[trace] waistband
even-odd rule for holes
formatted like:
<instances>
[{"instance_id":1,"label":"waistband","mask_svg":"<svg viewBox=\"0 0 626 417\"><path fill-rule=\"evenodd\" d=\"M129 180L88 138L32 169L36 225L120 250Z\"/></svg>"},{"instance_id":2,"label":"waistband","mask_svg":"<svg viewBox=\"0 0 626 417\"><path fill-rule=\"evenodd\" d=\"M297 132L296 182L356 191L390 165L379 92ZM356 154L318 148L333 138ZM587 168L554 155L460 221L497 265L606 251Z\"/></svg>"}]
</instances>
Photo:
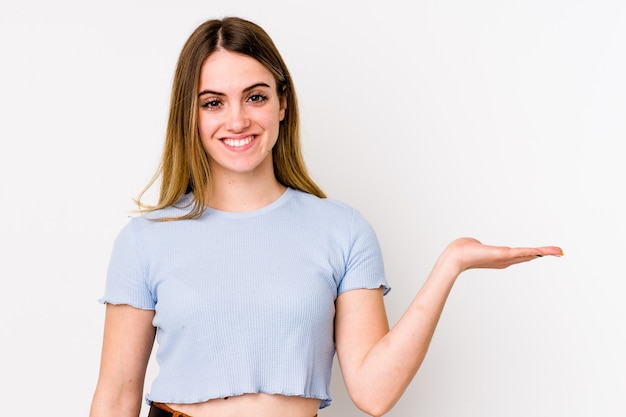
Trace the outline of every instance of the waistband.
<instances>
[{"instance_id":1,"label":"waistband","mask_svg":"<svg viewBox=\"0 0 626 417\"><path fill-rule=\"evenodd\" d=\"M149 411L148 417L192 417L192 416L172 409L165 404L152 402Z\"/></svg>"},{"instance_id":2,"label":"waistband","mask_svg":"<svg viewBox=\"0 0 626 417\"><path fill-rule=\"evenodd\" d=\"M193 417L189 415L172 409L166 405L161 403L152 402L149 411L148 417ZM318 417L317 413L316 415L312 417Z\"/></svg>"}]
</instances>

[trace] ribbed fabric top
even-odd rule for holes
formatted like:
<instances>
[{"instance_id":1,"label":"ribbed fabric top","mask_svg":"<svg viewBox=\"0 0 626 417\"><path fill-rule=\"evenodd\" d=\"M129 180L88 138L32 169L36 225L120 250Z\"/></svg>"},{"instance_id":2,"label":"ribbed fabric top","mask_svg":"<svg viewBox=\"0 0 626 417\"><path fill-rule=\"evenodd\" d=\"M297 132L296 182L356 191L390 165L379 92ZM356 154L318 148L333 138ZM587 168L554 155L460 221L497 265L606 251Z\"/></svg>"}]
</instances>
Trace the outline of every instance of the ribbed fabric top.
<instances>
[{"instance_id":1,"label":"ribbed fabric top","mask_svg":"<svg viewBox=\"0 0 626 417\"><path fill-rule=\"evenodd\" d=\"M115 240L107 275L105 294L99 301L103 303L126 304L142 309L155 309L154 324L157 330L159 372L146 398L146 402L192 403L248 393L279 394L321 399L320 409L331 403L330 387L331 369L335 352L334 337L335 298L341 293L353 289L383 287L385 295L390 289L386 281L381 253L375 233L358 211L339 201L320 198L289 188L280 198L268 206L252 212L232 213L208 209L200 219L157 222L149 218L176 216L185 212L193 195L187 195L174 207L130 219Z\"/></svg>"}]
</instances>

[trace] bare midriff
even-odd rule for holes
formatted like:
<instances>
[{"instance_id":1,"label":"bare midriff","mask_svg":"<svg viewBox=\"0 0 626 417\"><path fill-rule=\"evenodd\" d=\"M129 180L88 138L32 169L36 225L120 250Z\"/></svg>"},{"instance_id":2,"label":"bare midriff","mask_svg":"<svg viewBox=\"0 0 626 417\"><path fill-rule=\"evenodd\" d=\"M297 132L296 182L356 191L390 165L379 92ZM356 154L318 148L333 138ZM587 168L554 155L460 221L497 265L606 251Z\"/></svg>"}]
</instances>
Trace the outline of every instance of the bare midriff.
<instances>
[{"instance_id":1,"label":"bare midriff","mask_svg":"<svg viewBox=\"0 0 626 417\"><path fill-rule=\"evenodd\" d=\"M243 416L258 417L275 417L279 416L290 417L312 417L316 415L318 411L320 403L319 399L279 395L257 394L244 394L244 395L215 399L200 403L186 404L167 404L171 409L196 417L239 417Z\"/></svg>"}]
</instances>

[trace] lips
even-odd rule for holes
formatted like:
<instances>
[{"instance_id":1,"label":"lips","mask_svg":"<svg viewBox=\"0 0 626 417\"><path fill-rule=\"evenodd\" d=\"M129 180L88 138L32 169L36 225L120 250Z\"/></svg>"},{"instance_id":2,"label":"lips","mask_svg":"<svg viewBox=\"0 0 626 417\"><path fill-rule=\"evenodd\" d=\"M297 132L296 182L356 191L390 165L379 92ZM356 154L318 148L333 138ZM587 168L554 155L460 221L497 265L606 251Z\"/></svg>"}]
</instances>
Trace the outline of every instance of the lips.
<instances>
[{"instance_id":1,"label":"lips","mask_svg":"<svg viewBox=\"0 0 626 417\"><path fill-rule=\"evenodd\" d=\"M249 136L244 138L238 139L234 139L230 138L222 139L222 142L226 145L233 148L240 148L245 146L251 143L255 138L255 136Z\"/></svg>"}]
</instances>

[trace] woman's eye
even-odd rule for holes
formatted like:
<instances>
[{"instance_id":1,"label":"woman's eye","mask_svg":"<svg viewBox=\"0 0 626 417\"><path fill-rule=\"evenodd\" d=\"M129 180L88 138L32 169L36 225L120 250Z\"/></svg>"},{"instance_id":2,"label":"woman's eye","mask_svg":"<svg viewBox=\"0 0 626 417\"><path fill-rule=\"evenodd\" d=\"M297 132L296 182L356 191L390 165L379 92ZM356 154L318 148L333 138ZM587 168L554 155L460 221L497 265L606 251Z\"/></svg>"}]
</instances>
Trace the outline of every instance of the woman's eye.
<instances>
[{"instance_id":1,"label":"woman's eye","mask_svg":"<svg viewBox=\"0 0 626 417\"><path fill-rule=\"evenodd\" d=\"M247 99L251 102L255 103L259 103L267 101L268 97L264 95L260 94L253 94Z\"/></svg>"},{"instance_id":2,"label":"woman's eye","mask_svg":"<svg viewBox=\"0 0 626 417\"><path fill-rule=\"evenodd\" d=\"M213 109L218 107L221 105L221 101L217 99L213 99L209 100L206 100L202 102L201 107L206 108Z\"/></svg>"}]
</instances>

